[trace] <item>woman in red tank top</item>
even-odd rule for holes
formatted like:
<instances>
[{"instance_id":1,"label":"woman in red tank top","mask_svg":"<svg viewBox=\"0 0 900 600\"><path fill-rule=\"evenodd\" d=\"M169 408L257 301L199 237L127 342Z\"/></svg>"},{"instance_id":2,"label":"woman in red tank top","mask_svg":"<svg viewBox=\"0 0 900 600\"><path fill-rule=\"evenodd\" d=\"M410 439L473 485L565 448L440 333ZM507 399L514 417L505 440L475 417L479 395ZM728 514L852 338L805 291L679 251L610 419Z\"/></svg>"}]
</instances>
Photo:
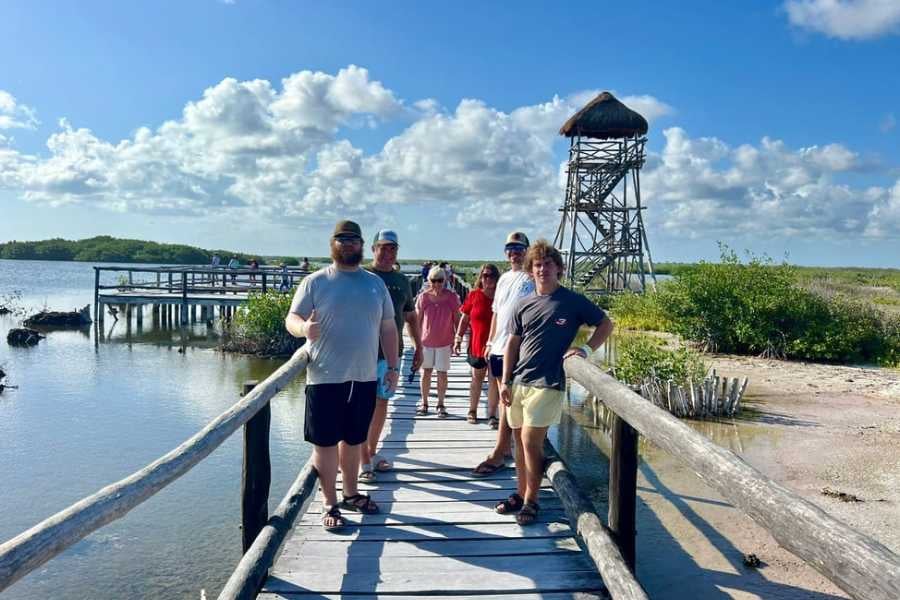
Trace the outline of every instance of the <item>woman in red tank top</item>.
<instances>
[{"instance_id":1,"label":"woman in red tank top","mask_svg":"<svg viewBox=\"0 0 900 600\"><path fill-rule=\"evenodd\" d=\"M470 403L467 421L473 424L477 424L477 409L483 383L486 373L487 363L485 353L493 313L492 306L495 289L500 274L498 268L492 264L485 264L480 268L475 284L475 288L469 293L460 309L462 316L454 341L454 352L459 354L464 334L469 331L469 343L466 361L472 366L472 378L470 384ZM489 390L487 415L493 425L497 420L497 412L499 396L499 390ZM497 382L492 380L489 385L497 388Z\"/></svg>"}]
</instances>

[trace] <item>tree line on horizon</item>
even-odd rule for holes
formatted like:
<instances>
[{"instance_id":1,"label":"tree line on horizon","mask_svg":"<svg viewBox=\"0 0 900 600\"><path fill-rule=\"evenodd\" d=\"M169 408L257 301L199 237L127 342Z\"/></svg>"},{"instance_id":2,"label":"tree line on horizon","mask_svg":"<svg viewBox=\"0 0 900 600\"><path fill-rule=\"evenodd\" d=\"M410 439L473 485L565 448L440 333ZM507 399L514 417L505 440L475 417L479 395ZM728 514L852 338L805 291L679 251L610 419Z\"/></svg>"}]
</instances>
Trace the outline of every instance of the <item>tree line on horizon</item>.
<instances>
[{"instance_id":1,"label":"tree line on horizon","mask_svg":"<svg viewBox=\"0 0 900 600\"><path fill-rule=\"evenodd\" d=\"M237 257L244 265L254 258L264 262L284 262L289 265L299 265L299 257L269 257L225 250L209 250L182 244L168 244L149 241L115 238L111 236L98 236L81 240L68 240L59 238L37 241L11 241L0 244L0 259L94 262L181 264L209 264L214 254L220 257L223 265L232 257Z\"/></svg>"}]
</instances>

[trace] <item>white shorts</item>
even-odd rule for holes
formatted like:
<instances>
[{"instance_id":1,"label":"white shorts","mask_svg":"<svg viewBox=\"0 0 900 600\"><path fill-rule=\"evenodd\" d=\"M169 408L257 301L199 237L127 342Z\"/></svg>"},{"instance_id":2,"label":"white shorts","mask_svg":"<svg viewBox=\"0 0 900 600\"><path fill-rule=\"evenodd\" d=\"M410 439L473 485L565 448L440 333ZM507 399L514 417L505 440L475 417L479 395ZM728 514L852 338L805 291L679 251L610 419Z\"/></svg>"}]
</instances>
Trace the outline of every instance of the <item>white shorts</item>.
<instances>
[{"instance_id":1,"label":"white shorts","mask_svg":"<svg viewBox=\"0 0 900 600\"><path fill-rule=\"evenodd\" d=\"M423 349L423 359L422 368L426 369L430 369L434 368L438 371L445 372L449 371L450 366L451 346L447 346L434 348L425 346Z\"/></svg>"}]
</instances>

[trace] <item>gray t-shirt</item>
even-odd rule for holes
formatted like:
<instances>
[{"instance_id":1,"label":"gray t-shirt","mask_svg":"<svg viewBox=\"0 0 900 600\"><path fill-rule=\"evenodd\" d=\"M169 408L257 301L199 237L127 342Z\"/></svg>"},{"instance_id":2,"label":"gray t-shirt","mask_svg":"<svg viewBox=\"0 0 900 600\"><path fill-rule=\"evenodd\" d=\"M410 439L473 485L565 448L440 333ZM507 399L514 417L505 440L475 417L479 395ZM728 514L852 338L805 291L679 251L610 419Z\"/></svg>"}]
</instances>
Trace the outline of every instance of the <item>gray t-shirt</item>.
<instances>
[{"instance_id":1,"label":"gray t-shirt","mask_svg":"<svg viewBox=\"0 0 900 600\"><path fill-rule=\"evenodd\" d=\"M314 309L321 328L320 338L307 344L310 356L306 380L307 384L343 383L349 381L367 382L377 380L376 370L381 324L382 320L394 320L394 309L387 289L381 278L363 269L352 271L341 271L331 265L304 277L294 296L290 311L307 319Z\"/></svg>"},{"instance_id":2,"label":"gray t-shirt","mask_svg":"<svg viewBox=\"0 0 900 600\"><path fill-rule=\"evenodd\" d=\"M565 375L562 364L562 357L573 341L582 325L597 326L605 319L605 312L584 296L561 286L550 295L532 295L519 301L509 326L509 334L521 337L519 357L513 372L515 382L537 387L565 390Z\"/></svg>"}]
</instances>

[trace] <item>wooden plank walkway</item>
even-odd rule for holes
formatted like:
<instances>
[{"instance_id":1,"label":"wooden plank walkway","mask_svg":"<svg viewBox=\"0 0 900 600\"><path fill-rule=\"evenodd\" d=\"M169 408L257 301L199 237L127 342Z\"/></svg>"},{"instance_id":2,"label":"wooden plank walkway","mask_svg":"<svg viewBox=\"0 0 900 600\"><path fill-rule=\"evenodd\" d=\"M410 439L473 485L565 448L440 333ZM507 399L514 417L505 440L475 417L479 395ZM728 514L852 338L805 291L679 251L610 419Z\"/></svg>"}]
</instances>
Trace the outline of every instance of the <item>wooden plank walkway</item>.
<instances>
[{"instance_id":1,"label":"wooden plank walkway","mask_svg":"<svg viewBox=\"0 0 900 600\"><path fill-rule=\"evenodd\" d=\"M404 376L399 394L391 402L381 455L394 462L395 471L379 475L378 483L359 487L381 505L381 514L368 516L345 512L349 525L344 533L326 533L320 526L322 504L319 496L289 534L258 597L266 600L285 599L338 598L366 600L389 595L391 599L452 597L485 600L589 599L606 597L605 587L591 559L580 549L556 493L547 481L541 495L540 522L527 527L517 525L513 517L495 514L493 505L515 491L514 469L506 468L485 479L472 477L470 470L488 454L497 435L483 420L477 425L467 424L469 369L462 357L453 357L446 404L451 417L439 420L432 412L437 400L432 395L428 417L415 416L415 406L421 401L417 378L411 385ZM479 414L483 417L486 403L483 393ZM408 354L402 372L408 373Z\"/></svg>"}]
</instances>

